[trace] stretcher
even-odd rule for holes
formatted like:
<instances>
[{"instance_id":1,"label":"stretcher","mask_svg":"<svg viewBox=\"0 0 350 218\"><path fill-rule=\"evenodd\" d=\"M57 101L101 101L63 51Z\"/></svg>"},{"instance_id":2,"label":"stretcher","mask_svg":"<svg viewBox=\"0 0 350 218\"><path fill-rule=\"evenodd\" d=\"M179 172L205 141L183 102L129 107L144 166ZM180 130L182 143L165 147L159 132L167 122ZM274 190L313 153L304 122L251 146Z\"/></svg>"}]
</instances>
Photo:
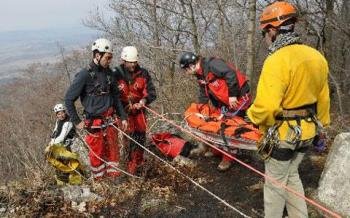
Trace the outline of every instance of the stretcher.
<instances>
[{"instance_id":1,"label":"stretcher","mask_svg":"<svg viewBox=\"0 0 350 218\"><path fill-rule=\"evenodd\" d=\"M192 133L210 143L214 144L227 151L238 148L248 150L257 150L257 144L262 136L258 129L251 124L246 122L243 118L236 116L226 116L219 110L207 104L198 104L192 103L188 109L184 112L185 120L185 127Z\"/></svg>"}]
</instances>

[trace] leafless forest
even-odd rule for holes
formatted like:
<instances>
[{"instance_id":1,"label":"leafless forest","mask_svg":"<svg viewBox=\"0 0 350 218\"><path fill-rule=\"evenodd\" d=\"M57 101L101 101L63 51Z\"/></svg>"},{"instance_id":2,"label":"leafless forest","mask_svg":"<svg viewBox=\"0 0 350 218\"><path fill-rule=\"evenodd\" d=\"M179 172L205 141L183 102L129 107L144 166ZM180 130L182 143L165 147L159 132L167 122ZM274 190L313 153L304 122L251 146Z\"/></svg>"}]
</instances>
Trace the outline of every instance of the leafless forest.
<instances>
[{"instance_id":1,"label":"leafless forest","mask_svg":"<svg viewBox=\"0 0 350 218\"><path fill-rule=\"evenodd\" d=\"M112 39L115 44L115 65L119 60L119 52L124 45L134 45L138 47L141 59L140 63L151 71L158 94L158 99L153 105L156 110L164 112L183 112L190 102L195 100L197 91L195 80L182 76L177 65L177 59L180 51L189 50L205 56L212 55L219 56L232 61L243 71L249 75L254 93L261 68L267 52L260 33L257 28L259 16L263 7L271 1L233 0L110 0L109 5L102 5L84 19L84 25L103 31L106 37ZM87 65L91 56L88 50L84 52L62 53L61 59L55 64L36 63L27 68L25 73L26 78L1 87L0 116L0 174L2 183L17 179L26 179L34 183L40 183L52 173L44 160L43 151L49 139L50 132L54 123L54 116L51 110L54 104L62 100L67 87L77 71ZM342 131L349 131L350 61L350 1L340 0L293 0L300 13L298 32L302 37L303 41L324 53L329 62L332 105L332 125L330 129L331 136Z\"/></svg>"}]
</instances>

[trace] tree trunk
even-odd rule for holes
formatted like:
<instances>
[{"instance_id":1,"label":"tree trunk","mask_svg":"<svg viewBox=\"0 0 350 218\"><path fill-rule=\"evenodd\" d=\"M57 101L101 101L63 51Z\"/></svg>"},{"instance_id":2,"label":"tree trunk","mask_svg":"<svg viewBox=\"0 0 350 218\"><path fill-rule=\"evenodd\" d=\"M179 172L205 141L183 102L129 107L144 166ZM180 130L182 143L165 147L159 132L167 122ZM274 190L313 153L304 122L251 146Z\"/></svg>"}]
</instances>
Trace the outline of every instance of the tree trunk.
<instances>
[{"instance_id":1,"label":"tree trunk","mask_svg":"<svg viewBox=\"0 0 350 218\"><path fill-rule=\"evenodd\" d=\"M331 25L332 20L334 17L334 1L332 0L326 0L326 12L324 34L324 46L325 50L324 52L327 59L329 63L332 63L333 51L332 53L333 38L332 40L333 29Z\"/></svg>"},{"instance_id":2,"label":"tree trunk","mask_svg":"<svg viewBox=\"0 0 350 218\"><path fill-rule=\"evenodd\" d=\"M158 47L161 46L161 43L159 35L159 25L157 13L157 0L153 0L152 9L153 24L154 26L153 31L153 36L154 46Z\"/></svg>"},{"instance_id":3,"label":"tree trunk","mask_svg":"<svg viewBox=\"0 0 350 218\"><path fill-rule=\"evenodd\" d=\"M161 46L161 42L159 34L159 25L157 11L157 0L151 0L152 2L151 12L153 24L152 23L153 26L152 31L153 29L152 35L153 43L152 43L155 47L159 47ZM160 63L159 50L154 48L153 53L151 56L153 59L152 63L154 67L153 69L157 75L157 72L159 76L160 81L159 86L161 87L164 83L164 77L163 73L158 73L157 70L161 70L159 67L163 65Z\"/></svg>"},{"instance_id":4,"label":"tree trunk","mask_svg":"<svg viewBox=\"0 0 350 218\"><path fill-rule=\"evenodd\" d=\"M195 14L193 5L193 1L191 0L189 4L190 14L190 19L192 30L192 41L195 51L196 54L200 54L200 46L198 32L198 28L197 26Z\"/></svg>"},{"instance_id":5,"label":"tree trunk","mask_svg":"<svg viewBox=\"0 0 350 218\"><path fill-rule=\"evenodd\" d=\"M247 40L247 60L246 75L250 78L252 77L254 69L255 51L254 47L255 31L256 23L255 25L256 17L256 1L254 0L249 0L249 19L248 23Z\"/></svg>"}]
</instances>

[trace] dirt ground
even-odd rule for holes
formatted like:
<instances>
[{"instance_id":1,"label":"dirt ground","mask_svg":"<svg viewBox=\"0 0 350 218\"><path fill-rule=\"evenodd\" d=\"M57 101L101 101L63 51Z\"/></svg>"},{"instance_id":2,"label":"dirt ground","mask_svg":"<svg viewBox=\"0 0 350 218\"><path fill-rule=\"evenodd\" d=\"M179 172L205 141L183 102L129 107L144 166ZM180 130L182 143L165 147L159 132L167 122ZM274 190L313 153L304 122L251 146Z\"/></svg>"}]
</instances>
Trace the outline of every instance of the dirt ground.
<instances>
[{"instance_id":1,"label":"dirt ground","mask_svg":"<svg viewBox=\"0 0 350 218\"><path fill-rule=\"evenodd\" d=\"M104 199L99 201L83 202L82 208L78 209L74 203L64 198L59 187L55 186L51 177L45 184L35 188L29 184L19 186L5 187L0 188L0 217L6 216L55 217L67 216L82 217L203 217L242 217L241 215L221 203L202 190L197 187L168 167L153 158L149 158L141 174L145 179L133 179L125 177L119 181L102 181L98 183L89 181L83 185ZM178 167L181 171L230 204L245 214L251 217L263 217L263 192L262 188L263 178L236 162L227 172L219 172L216 168L220 161L219 157L206 158L200 157L195 159L199 165L194 168ZM319 155L313 151L309 151L300 168L300 173L307 195L313 198L325 161L325 155ZM245 152L238 158L259 170L263 171L263 162L252 152ZM321 215L315 208L309 205L309 217L320 217Z\"/></svg>"},{"instance_id":2,"label":"dirt ground","mask_svg":"<svg viewBox=\"0 0 350 218\"><path fill-rule=\"evenodd\" d=\"M197 158L198 163L197 171L192 173L192 178L201 177L208 182L204 186L211 191L245 214L251 217L263 217L263 178L240 164L236 163L226 172L220 172L216 169L217 165L220 161L220 157L208 158ZM178 198L174 206L183 208L180 212L176 214L176 217L242 217L240 214L225 206L205 192L191 184L188 191L177 193ZM314 195L316 189L320 178L325 160L325 156L309 151L300 168L300 172L302 180L307 196ZM241 160L259 170L263 172L264 165L253 152L245 152L238 158ZM310 217L319 217L322 215L311 206L308 206ZM165 211L159 211L159 214L152 214L156 217L171 216L175 214L169 214Z\"/></svg>"}]
</instances>

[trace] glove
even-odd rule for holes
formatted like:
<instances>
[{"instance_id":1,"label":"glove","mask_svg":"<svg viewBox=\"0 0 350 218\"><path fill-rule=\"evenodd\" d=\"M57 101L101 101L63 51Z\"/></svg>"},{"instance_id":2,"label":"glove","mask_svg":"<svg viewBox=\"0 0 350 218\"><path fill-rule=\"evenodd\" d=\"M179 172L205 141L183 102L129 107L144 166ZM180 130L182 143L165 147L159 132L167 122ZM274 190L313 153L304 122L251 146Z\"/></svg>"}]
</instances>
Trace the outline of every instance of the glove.
<instances>
[{"instance_id":1,"label":"glove","mask_svg":"<svg viewBox=\"0 0 350 218\"><path fill-rule=\"evenodd\" d=\"M326 147L326 135L324 133L320 133L314 137L313 142L314 148L317 152L321 152L325 151Z\"/></svg>"}]
</instances>

